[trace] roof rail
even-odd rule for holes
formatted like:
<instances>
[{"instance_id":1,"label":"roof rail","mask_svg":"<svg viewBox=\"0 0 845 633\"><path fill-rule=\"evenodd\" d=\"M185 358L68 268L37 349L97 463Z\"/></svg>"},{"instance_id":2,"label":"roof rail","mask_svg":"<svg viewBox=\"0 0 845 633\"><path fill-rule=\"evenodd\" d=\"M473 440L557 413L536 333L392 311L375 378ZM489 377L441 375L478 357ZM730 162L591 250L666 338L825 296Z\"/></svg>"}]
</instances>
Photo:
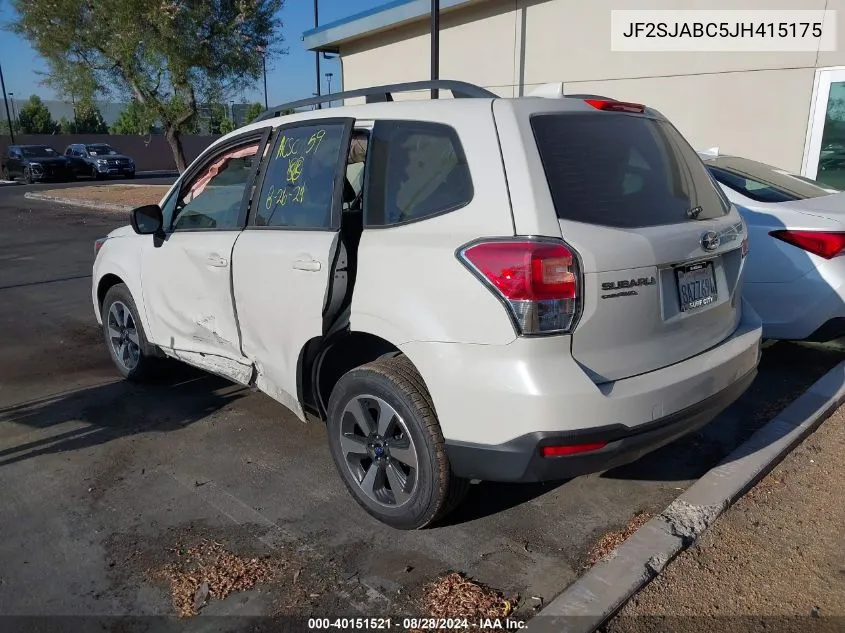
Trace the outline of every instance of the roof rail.
<instances>
[{"instance_id":1,"label":"roof rail","mask_svg":"<svg viewBox=\"0 0 845 633\"><path fill-rule=\"evenodd\" d=\"M393 101L392 93L434 89L450 90L454 98L498 98L498 95L478 86L466 82L449 80L427 80L378 86L319 96L281 104L267 110L254 119L253 123L279 116L284 110L293 109L357 97L366 97L366 103L385 102Z\"/></svg>"}]
</instances>

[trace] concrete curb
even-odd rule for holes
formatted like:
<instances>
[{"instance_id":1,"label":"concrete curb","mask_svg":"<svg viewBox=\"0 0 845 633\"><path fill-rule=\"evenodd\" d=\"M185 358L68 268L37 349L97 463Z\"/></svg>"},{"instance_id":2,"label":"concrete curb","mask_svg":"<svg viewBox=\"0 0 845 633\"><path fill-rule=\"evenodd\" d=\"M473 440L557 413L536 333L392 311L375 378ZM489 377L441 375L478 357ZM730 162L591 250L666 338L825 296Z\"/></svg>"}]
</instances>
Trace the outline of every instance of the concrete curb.
<instances>
[{"instance_id":1,"label":"concrete curb","mask_svg":"<svg viewBox=\"0 0 845 633\"><path fill-rule=\"evenodd\" d=\"M126 205L81 199L69 198L47 195L35 192L28 192L23 195L26 199L50 202L81 208L107 211L122 212L129 213L134 207Z\"/></svg>"},{"instance_id":2,"label":"concrete curb","mask_svg":"<svg viewBox=\"0 0 845 633\"><path fill-rule=\"evenodd\" d=\"M592 633L611 617L638 591L662 571L679 552L693 544L708 527L729 507L775 467L791 450L810 434L845 401L845 362L841 362L815 383L809 389L672 502L661 514L651 519L605 559L599 562L573 583L530 620L525 630L531 633Z\"/></svg>"}]
</instances>

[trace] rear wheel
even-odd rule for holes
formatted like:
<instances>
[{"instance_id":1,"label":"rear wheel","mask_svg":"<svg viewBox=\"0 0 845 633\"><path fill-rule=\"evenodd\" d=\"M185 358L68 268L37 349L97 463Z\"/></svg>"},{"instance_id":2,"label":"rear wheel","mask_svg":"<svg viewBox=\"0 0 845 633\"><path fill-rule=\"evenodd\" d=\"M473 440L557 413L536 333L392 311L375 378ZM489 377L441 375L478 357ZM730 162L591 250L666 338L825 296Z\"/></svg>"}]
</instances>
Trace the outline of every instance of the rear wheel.
<instances>
[{"instance_id":1,"label":"rear wheel","mask_svg":"<svg viewBox=\"0 0 845 633\"><path fill-rule=\"evenodd\" d=\"M2 179L6 181L12 181L13 179L10 174L7 168L5 166L2 171Z\"/></svg>"},{"instance_id":2,"label":"rear wheel","mask_svg":"<svg viewBox=\"0 0 845 633\"><path fill-rule=\"evenodd\" d=\"M142 381L151 376L157 358L151 351L138 315L137 309L131 294L125 284L117 284L109 289L103 302L102 311L103 328L106 345L118 370L124 378L133 381Z\"/></svg>"},{"instance_id":3,"label":"rear wheel","mask_svg":"<svg viewBox=\"0 0 845 633\"><path fill-rule=\"evenodd\" d=\"M328 430L331 453L340 474L351 494L365 510L380 521L400 529L418 529L430 525L450 512L466 495L470 482L452 475L442 434L429 393L417 371L405 356L381 359L352 370L343 376L332 391L328 409Z\"/></svg>"}]
</instances>

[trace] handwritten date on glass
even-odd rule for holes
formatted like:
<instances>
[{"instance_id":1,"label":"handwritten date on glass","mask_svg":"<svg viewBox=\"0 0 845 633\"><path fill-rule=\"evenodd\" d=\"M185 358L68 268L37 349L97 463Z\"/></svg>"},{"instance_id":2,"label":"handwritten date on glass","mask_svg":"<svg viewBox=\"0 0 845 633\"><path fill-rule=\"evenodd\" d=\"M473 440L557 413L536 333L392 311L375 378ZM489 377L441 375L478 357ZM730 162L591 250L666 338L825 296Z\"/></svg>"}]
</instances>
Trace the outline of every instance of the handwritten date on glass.
<instances>
[{"instance_id":1,"label":"handwritten date on glass","mask_svg":"<svg viewBox=\"0 0 845 633\"><path fill-rule=\"evenodd\" d=\"M306 184L300 185L288 185L277 190L271 185L265 200L265 207L268 211L277 206L284 206L289 203L301 204L304 202L306 190Z\"/></svg>"}]
</instances>

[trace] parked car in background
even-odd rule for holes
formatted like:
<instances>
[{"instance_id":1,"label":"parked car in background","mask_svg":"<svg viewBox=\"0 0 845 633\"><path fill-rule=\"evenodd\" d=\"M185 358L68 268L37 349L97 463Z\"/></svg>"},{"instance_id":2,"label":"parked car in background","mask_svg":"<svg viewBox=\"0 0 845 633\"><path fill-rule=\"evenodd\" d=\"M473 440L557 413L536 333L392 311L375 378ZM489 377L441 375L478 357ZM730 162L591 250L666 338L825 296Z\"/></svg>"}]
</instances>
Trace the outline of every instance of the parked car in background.
<instances>
[{"instance_id":1,"label":"parked car in background","mask_svg":"<svg viewBox=\"0 0 845 633\"><path fill-rule=\"evenodd\" d=\"M766 164L739 157L721 154L717 148L698 152L710 173L737 207L748 226L750 252L746 262L744 295L763 319L764 337L772 339L827 341L845 336L845 194L816 181Z\"/></svg>"},{"instance_id":2,"label":"parked car in background","mask_svg":"<svg viewBox=\"0 0 845 633\"><path fill-rule=\"evenodd\" d=\"M90 177L96 179L100 179L110 176L116 176L126 178L135 178L135 163L133 159L122 154L110 145L102 143L92 144L70 144L65 151L65 155L72 163L74 172L77 176Z\"/></svg>"},{"instance_id":3,"label":"parked car in background","mask_svg":"<svg viewBox=\"0 0 845 633\"><path fill-rule=\"evenodd\" d=\"M594 97L501 98L481 88L457 82L420 82L361 90L380 102L279 115L291 104L279 106L213 144L184 172L159 204L134 209L132 223L96 241L91 302L116 369L129 380L154 375L158 356L175 358L265 392L305 420L307 414L326 422L329 449L345 487L365 510L387 524L406 529L423 527L446 515L461 500L473 480L526 482L563 479L627 463L707 424L745 391L755 376L760 356L761 320L741 299L746 227L687 142L659 112L641 105ZM433 88L456 91L465 98L392 102L391 92ZM344 100L342 93L295 105Z\"/></svg>"},{"instance_id":4,"label":"parked car in background","mask_svg":"<svg viewBox=\"0 0 845 633\"><path fill-rule=\"evenodd\" d=\"M21 176L27 183L51 180L60 181L74 180L74 174L69 160L47 145L9 145L2 159L2 176L4 180L13 180Z\"/></svg>"}]
</instances>

